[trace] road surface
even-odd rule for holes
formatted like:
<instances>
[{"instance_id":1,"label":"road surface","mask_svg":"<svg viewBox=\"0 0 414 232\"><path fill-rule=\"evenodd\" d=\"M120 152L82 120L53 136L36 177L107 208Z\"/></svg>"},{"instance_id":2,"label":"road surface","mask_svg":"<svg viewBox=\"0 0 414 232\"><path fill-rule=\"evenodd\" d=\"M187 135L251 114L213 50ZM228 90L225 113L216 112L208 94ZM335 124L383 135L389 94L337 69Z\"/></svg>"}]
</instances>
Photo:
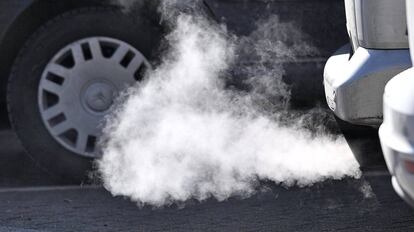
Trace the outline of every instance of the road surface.
<instances>
[{"instance_id":1,"label":"road surface","mask_svg":"<svg viewBox=\"0 0 414 232\"><path fill-rule=\"evenodd\" d=\"M414 211L393 192L387 170L372 172L358 180L350 179L339 181L327 181L309 188L293 188L289 189L270 183L262 183L265 190L246 199L234 198L221 202L211 199L204 202L191 201L181 205L174 205L160 209L148 207L141 208L127 199L112 196L100 186L60 186L57 181L40 171L26 157L10 130L2 130L0 134L0 144L2 148L0 153L0 232L7 231L31 232L46 231L410 231L414 230Z\"/></svg>"}]
</instances>

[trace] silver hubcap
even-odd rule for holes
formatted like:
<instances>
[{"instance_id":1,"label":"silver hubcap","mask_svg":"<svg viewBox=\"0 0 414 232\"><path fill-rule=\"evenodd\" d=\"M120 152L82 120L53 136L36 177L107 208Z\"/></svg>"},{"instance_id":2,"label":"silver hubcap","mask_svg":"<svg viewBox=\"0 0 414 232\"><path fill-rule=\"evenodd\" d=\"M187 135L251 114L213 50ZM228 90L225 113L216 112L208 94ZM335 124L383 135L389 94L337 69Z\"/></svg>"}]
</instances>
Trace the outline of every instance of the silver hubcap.
<instances>
[{"instance_id":1,"label":"silver hubcap","mask_svg":"<svg viewBox=\"0 0 414 232\"><path fill-rule=\"evenodd\" d=\"M130 86L140 79L142 74L150 65L143 55L129 44L115 39L103 37L93 37L74 42L58 52L47 65L42 75L39 87L38 97L40 113L46 127L54 139L66 148L80 155L95 158L99 153L95 143L101 134L102 127L101 123L103 118L109 111L116 97L121 91Z\"/></svg>"}]
</instances>

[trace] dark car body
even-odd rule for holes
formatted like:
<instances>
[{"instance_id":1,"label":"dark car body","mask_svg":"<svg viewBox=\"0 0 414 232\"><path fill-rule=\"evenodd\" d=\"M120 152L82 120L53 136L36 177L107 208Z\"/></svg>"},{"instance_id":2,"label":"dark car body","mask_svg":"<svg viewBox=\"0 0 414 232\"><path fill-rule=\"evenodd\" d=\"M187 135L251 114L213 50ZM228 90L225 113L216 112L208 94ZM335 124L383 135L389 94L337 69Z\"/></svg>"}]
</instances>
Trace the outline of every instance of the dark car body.
<instances>
[{"instance_id":1,"label":"dark car body","mask_svg":"<svg viewBox=\"0 0 414 232\"><path fill-rule=\"evenodd\" d=\"M248 35L257 28L257 20L276 14L281 22L289 22L295 24L306 36L311 44L318 50L318 54L309 55L305 53L293 62L287 62L285 68L288 74L286 78L287 82L292 84L293 98L299 101L312 104L316 101L323 101L322 68L326 58L339 46L346 42L345 18L343 1L339 0L273 0L269 1L263 0L203 0L204 8L216 20L227 25L230 31L239 36ZM18 52L30 35L49 20L66 11L82 7L106 5L117 5L117 1L72 0L3 0L0 3L0 82L1 102L5 102L4 94L8 77L10 73L10 68ZM156 13L147 12L149 17L153 17ZM284 36L287 40L283 42L289 43L289 36Z\"/></svg>"},{"instance_id":2,"label":"dark car body","mask_svg":"<svg viewBox=\"0 0 414 232\"><path fill-rule=\"evenodd\" d=\"M29 155L44 170L69 183L80 183L88 178L87 173L92 167L92 161L100 155L96 145L100 135L100 122L109 110L117 92L122 91L126 83L119 83L127 78L140 82L141 68L149 68L151 62L156 63L159 54L163 49L162 40L172 25L165 18L182 12L199 13L226 27L230 37L237 37L237 60L230 70L235 75L229 75L228 86L239 88L251 88L255 84L242 82L251 75L262 75L284 81L290 88L289 105L293 109L309 109L325 101L323 87L323 65L334 49L346 43L345 10L343 0L177 0L173 6L172 15L161 14L158 7L170 0L0 0L0 121L10 120L11 126ZM167 8L172 5L162 5Z\"/></svg>"}]
</instances>

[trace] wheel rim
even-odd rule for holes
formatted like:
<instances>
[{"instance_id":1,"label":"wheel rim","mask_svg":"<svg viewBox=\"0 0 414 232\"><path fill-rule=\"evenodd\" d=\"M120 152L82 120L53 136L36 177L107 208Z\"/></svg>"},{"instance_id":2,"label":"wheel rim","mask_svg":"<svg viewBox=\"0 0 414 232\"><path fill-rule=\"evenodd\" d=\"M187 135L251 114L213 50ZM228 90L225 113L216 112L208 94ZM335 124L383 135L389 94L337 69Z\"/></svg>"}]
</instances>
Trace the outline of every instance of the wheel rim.
<instances>
[{"instance_id":1,"label":"wheel rim","mask_svg":"<svg viewBox=\"0 0 414 232\"><path fill-rule=\"evenodd\" d=\"M150 65L144 56L132 46L120 40L104 37L91 37L74 42L61 49L51 60L47 65L43 73L39 84L38 101L41 117L48 131L56 141L71 151L82 156L95 158L100 155L96 143L102 132L102 120L109 111L114 100L118 94L141 79L142 74Z\"/></svg>"}]
</instances>

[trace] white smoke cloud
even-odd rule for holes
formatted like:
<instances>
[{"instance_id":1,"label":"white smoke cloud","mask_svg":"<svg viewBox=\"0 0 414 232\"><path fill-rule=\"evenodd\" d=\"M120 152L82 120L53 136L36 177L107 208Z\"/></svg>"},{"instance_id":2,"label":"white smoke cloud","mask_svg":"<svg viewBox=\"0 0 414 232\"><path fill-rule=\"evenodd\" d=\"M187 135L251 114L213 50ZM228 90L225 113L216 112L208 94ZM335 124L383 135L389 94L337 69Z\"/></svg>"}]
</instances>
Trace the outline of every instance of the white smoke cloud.
<instances>
[{"instance_id":1,"label":"white smoke cloud","mask_svg":"<svg viewBox=\"0 0 414 232\"><path fill-rule=\"evenodd\" d=\"M190 199L204 200L210 197L223 200L235 195L248 196L256 191L260 180L269 180L285 186L308 186L327 179L340 179L346 177L360 177L360 172L357 164L343 139L326 136L315 137L298 126L285 126L279 120L279 111L266 111L267 107L258 107L258 100L264 100L263 96L274 95L282 106L288 100L289 90L280 80L283 71L279 65L270 69L276 77L271 82L269 71L263 66L248 71L250 82L259 76L268 78L263 82L252 82L257 86L269 87L250 93L226 89L224 81L230 67L236 63L238 51L237 42L229 37L224 29L213 25L203 18L181 14L176 20L176 26L167 39L171 47L170 52L165 56L161 65L149 73L147 79L130 90L126 101L108 121L105 131L104 154L98 165L105 187L114 195L126 196L140 204L147 204L161 206ZM279 110L286 109L275 102L274 106ZM280 55L277 49L273 47L272 52Z\"/></svg>"}]
</instances>

